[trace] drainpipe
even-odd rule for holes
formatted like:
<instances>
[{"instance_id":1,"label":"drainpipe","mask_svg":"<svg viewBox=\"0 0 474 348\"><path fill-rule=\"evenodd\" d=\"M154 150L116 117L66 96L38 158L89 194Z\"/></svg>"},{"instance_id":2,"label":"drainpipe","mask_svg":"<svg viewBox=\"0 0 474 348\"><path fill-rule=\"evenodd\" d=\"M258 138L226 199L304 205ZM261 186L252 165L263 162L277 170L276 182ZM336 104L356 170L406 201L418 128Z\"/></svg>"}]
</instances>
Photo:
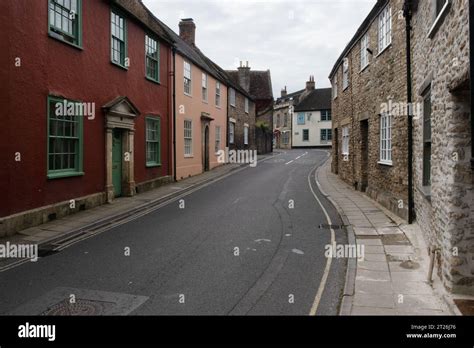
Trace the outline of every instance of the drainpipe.
<instances>
[{"instance_id":1,"label":"drainpipe","mask_svg":"<svg viewBox=\"0 0 474 348\"><path fill-rule=\"evenodd\" d=\"M474 73L474 65L472 64L474 57L473 47L472 42L473 44L474 26L474 0L469 0L469 45L470 57L469 61L470 67L470 98L471 130L471 167L474 171L474 108L473 104L474 96L474 88L473 90L474 85L473 81Z\"/></svg>"},{"instance_id":2,"label":"drainpipe","mask_svg":"<svg viewBox=\"0 0 474 348\"><path fill-rule=\"evenodd\" d=\"M411 32L412 4L413 6L412 0L405 0L403 11L406 23L406 56L407 78L407 98L408 130L407 128L408 134L408 223L411 224L414 222L414 205L413 182L413 111L412 104L413 100L412 89L412 77L411 54Z\"/></svg>"},{"instance_id":3,"label":"drainpipe","mask_svg":"<svg viewBox=\"0 0 474 348\"><path fill-rule=\"evenodd\" d=\"M176 145L177 129L176 123L177 125L176 104L176 47L173 46L172 50L173 62L173 117L173 173L175 183L177 180L177 165L176 161L177 157L176 151L177 151Z\"/></svg>"}]
</instances>

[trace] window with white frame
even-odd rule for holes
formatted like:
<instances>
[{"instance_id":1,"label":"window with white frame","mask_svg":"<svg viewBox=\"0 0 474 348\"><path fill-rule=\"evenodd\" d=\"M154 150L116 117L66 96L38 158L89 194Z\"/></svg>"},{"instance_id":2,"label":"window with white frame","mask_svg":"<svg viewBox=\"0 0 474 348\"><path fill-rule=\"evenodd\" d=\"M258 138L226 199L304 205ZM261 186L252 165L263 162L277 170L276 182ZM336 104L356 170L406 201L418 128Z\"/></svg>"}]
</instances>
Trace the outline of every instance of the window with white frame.
<instances>
[{"instance_id":1,"label":"window with white frame","mask_svg":"<svg viewBox=\"0 0 474 348\"><path fill-rule=\"evenodd\" d=\"M321 142L325 142L333 140L332 139L332 129L321 129L320 134L320 138Z\"/></svg>"},{"instance_id":2,"label":"window with white frame","mask_svg":"<svg viewBox=\"0 0 474 348\"><path fill-rule=\"evenodd\" d=\"M229 125L229 142L230 144L234 144L234 142L235 124L234 122L230 122Z\"/></svg>"},{"instance_id":3,"label":"window with white frame","mask_svg":"<svg viewBox=\"0 0 474 348\"><path fill-rule=\"evenodd\" d=\"M378 20L378 48L380 53L391 44L392 38L391 39L392 32L392 28L391 7L387 6L381 13Z\"/></svg>"},{"instance_id":4,"label":"window with white frame","mask_svg":"<svg viewBox=\"0 0 474 348\"><path fill-rule=\"evenodd\" d=\"M331 110L322 110L321 113L321 121L331 121L332 117L331 114Z\"/></svg>"},{"instance_id":5,"label":"window with white frame","mask_svg":"<svg viewBox=\"0 0 474 348\"><path fill-rule=\"evenodd\" d=\"M289 143L289 138L290 132L288 131L282 133L282 142L284 145L288 145Z\"/></svg>"},{"instance_id":6,"label":"window with white frame","mask_svg":"<svg viewBox=\"0 0 474 348\"><path fill-rule=\"evenodd\" d=\"M202 73L202 100L206 102L208 101L208 75L204 73Z\"/></svg>"},{"instance_id":7,"label":"window with white frame","mask_svg":"<svg viewBox=\"0 0 474 348\"><path fill-rule=\"evenodd\" d=\"M232 88L230 88L229 95L230 93L229 101L231 106L235 107L236 105L236 93L234 89Z\"/></svg>"},{"instance_id":8,"label":"window with white frame","mask_svg":"<svg viewBox=\"0 0 474 348\"><path fill-rule=\"evenodd\" d=\"M369 45L369 36L367 32L362 38L361 41L360 46L361 44L361 54L360 58L361 62L361 71L369 65L369 51L368 53Z\"/></svg>"},{"instance_id":9,"label":"window with white frame","mask_svg":"<svg viewBox=\"0 0 474 348\"><path fill-rule=\"evenodd\" d=\"M250 126L246 125L244 127L244 145L248 145L249 143L249 127Z\"/></svg>"},{"instance_id":10,"label":"window with white frame","mask_svg":"<svg viewBox=\"0 0 474 348\"><path fill-rule=\"evenodd\" d=\"M190 120L184 120L184 155L189 157L193 155L192 143L193 139L192 134L192 121Z\"/></svg>"},{"instance_id":11,"label":"window with white frame","mask_svg":"<svg viewBox=\"0 0 474 348\"><path fill-rule=\"evenodd\" d=\"M380 162L386 164L392 164L392 117L389 113L385 113L380 116Z\"/></svg>"},{"instance_id":12,"label":"window with white frame","mask_svg":"<svg viewBox=\"0 0 474 348\"><path fill-rule=\"evenodd\" d=\"M216 126L215 129L215 153L216 153L220 150L221 144L221 128L220 126Z\"/></svg>"},{"instance_id":13,"label":"window with white frame","mask_svg":"<svg viewBox=\"0 0 474 348\"><path fill-rule=\"evenodd\" d=\"M333 97L334 99L337 98L338 94L338 82L337 71L336 71L333 81Z\"/></svg>"},{"instance_id":14,"label":"window with white frame","mask_svg":"<svg viewBox=\"0 0 474 348\"><path fill-rule=\"evenodd\" d=\"M344 58L343 63L343 90L347 89L349 86L349 60L348 58Z\"/></svg>"},{"instance_id":15,"label":"window with white frame","mask_svg":"<svg viewBox=\"0 0 474 348\"><path fill-rule=\"evenodd\" d=\"M192 84L191 64L185 61L184 64L184 93L191 96Z\"/></svg>"},{"instance_id":16,"label":"window with white frame","mask_svg":"<svg viewBox=\"0 0 474 348\"><path fill-rule=\"evenodd\" d=\"M247 98L245 98L245 113L249 114L247 113L249 113L249 99Z\"/></svg>"},{"instance_id":17,"label":"window with white frame","mask_svg":"<svg viewBox=\"0 0 474 348\"><path fill-rule=\"evenodd\" d=\"M216 84L216 106L219 107L221 106L221 85L218 81Z\"/></svg>"},{"instance_id":18,"label":"window with white frame","mask_svg":"<svg viewBox=\"0 0 474 348\"><path fill-rule=\"evenodd\" d=\"M342 154L345 155L349 155L349 142L350 138L349 137L350 135L348 126L342 128Z\"/></svg>"}]
</instances>

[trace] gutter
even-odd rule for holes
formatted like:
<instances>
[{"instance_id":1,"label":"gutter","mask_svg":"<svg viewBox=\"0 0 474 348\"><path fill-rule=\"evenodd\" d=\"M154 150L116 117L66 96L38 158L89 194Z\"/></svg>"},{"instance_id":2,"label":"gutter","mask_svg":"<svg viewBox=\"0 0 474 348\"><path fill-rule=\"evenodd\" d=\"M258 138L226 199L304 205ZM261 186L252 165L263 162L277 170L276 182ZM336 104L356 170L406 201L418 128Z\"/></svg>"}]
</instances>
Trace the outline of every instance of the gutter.
<instances>
[{"instance_id":1,"label":"gutter","mask_svg":"<svg viewBox=\"0 0 474 348\"><path fill-rule=\"evenodd\" d=\"M174 182L178 181L177 180L177 167L176 158L177 160L176 148L177 126L176 127L177 122L176 111L176 47L174 46L172 47L173 65L173 72L172 76L173 80L173 132L173 174Z\"/></svg>"},{"instance_id":2,"label":"gutter","mask_svg":"<svg viewBox=\"0 0 474 348\"><path fill-rule=\"evenodd\" d=\"M403 8L403 13L406 23L406 60L407 74L406 78L407 86L407 104L408 126L407 130L408 138L408 224L413 224L415 216L414 211L413 172L413 115L412 113L413 109L411 106L413 101L412 82L411 44L411 24L413 4L413 0L405 0Z\"/></svg>"},{"instance_id":3,"label":"gutter","mask_svg":"<svg viewBox=\"0 0 474 348\"><path fill-rule=\"evenodd\" d=\"M474 105L473 107L474 94L473 90L474 86L473 82L474 72L474 67L472 63L474 58L473 45L472 46L473 41L474 29L474 0L469 0L469 45L470 57L469 62L470 66L469 69L470 73L469 78L470 82L470 106L471 128L471 169L474 169L474 140L473 142L474 136Z\"/></svg>"}]
</instances>

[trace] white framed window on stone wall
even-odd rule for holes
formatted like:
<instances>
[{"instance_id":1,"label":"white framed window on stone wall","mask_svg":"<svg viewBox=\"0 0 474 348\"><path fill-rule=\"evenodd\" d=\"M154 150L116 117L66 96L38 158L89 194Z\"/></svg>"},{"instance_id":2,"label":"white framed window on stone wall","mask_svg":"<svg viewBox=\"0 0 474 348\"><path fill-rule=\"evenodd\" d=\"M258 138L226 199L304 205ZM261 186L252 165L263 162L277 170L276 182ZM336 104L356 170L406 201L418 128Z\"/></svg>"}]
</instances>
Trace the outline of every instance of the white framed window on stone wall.
<instances>
[{"instance_id":1,"label":"white framed window on stone wall","mask_svg":"<svg viewBox=\"0 0 474 348\"><path fill-rule=\"evenodd\" d=\"M391 7L387 6L382 11L379 16L378 23L378 50L379 54L383 52L392 42L392 18Z\"/></svg>"},{"instance_id":2,"label":"white framed window on stone wall","mask_svg":"<svg viewBox=\"0 0 474 348\"><path fill-rule=\"evenodd\" d=\"M192 157L193 153L192 143L193 139L192 134L192 120L184 120L184 153L185 157Z\"/></svg>"},{"instance_id":3,"label":"white framed window on stone wall","mask_svg":"<svg viewBox=\"0 0 474 348\"><path fill-rule=\"evenodd\" d=\"M244 145L248 145L249 143L249 127L250 126L246 125L244 127Z\"/></svg>"},{"instance_id":4,"label":"white framed window on stone wall","mask_svg":"<svg viewBox=\"0 0 474 348\"><path fill-rule=\"evenodd\" d=\"M349 155L349 139L350 135L349 128L348 126L342 128L342 155L347 156Z\"/></svg>"},{"instance_id":5,"label":"white framed window on stone wall","mask_svg":"<svg viewBox=\"0 0 474 348\"><path fill-rule=\"evenodd\" d=\"M216 85L216 106L219 107L221 106L221 86L220 82L217 82Z\"/></svg>"},{"instance_id":6,"label":"white framed window on stone wall","mask_svg":"<svg viewBox=\"0 0 474 348\"><path fill-rule=\"evenodd\" d=\"M337 70L333 79L333 98L336 99L338 95L338 79Z\"/></svg>"},{"instance_id":7,"label":"white framed window on stone wall","mask_svg":"<svg viewBox=\"0 0 474 348\"><path fill-rule=\"evenodd\" d=\"M231 121L230 123L229 121L229 142L230 144L234 144L235 140L235 123Z\"/></svg>"},{"instance_id":8,"label":"white framed window on stone wall","mask_svg":"<svg viewBox=\"0 0 474 348\"><path fill-rule=\"evenodd\" d=\"M361 58L360 56L361 64L361 71L365 69L369 64L369 50L368 52L369 46L369 36L367 32L362 38L361 41L360 45L361 47Z\"/></svg>"},{"instance_id":9,"label":"white framed window on stone wall","mask_svg":"<svg viewBox=\"0 0 474 348\"><path fill-rule=\"evenodd\" d=\"M343 63L343 90L347 89L349 86L349 60L348 58L344 58Z\"/></svg>"},{"instance_id":10,"label":"white framed window on stone wall","mask_svg":"<svg viewBox=\"0 0 474 348\"><path fill-rule=\"evenodd\" d=\"M229 98L229 102L231 106L235 107L236 105L236 91L232 88L230 88L229 93L230 94Z\"/></svg>"},{"instance_id":11,"label":"white framed window on stone wall","mask_svg":"<svg viewBox=\"0 0 474 348\"><path fill-rule=\"evenodd\" d=\"M282 142L284 145L288 145L289 143L289 138L290 132L288 131L282 133Z\"/></svg>"},{"instance_id":12,"label":"white framed window on stone wall","mask_svg":"<svg viewBox=\"0 0 474 348\"><path fill-rule=\"evenodd\" d=\"M215 152L216 154L219 150L220 152L221 142L221 128L220 126L216 126L215 129Z\"/></svg>"},{"instance_id":13,"label":"white framed window on stone wall","mask_svg":"<svg viewBox=\"0 0 474 348\"><path fill-rule=\"evenodd\" d=\"M208 100L208 75L204 73L202 73L202 100L205 102L209 101Z\"/></svg>"},{"instance_id":14,"label":"white framed window on stone wall","mask_svg":"<svg viewBox=\"0 0 474 348\"><path fill-rule=\"evenodd\" d=\"M188 62L184 61L184 93L188 95L191 95L192 87L192 81L191 64Z\"/></svg>"},{"instance_id":15,"label":"white framed window on stone wall","mask_svg":"<svg viewBox=\"0 0 474 348\"><path fill-rule=\"evenodd\" d=\"M392 122L393 116L387 113L383 113L380 117L380 164L392 165Z\"/></svg>"},{"instance_id":16,"label":"white framed window on stone wall","mask_svg":"<svg viewBox=\"0 0 474 348\"><path fill-rule=\"evenodd\" d=\"M431 0L432 11L433 17L433 23L429 31L428 36L430 38L432 38L435 34L442 23L451 6L451 0Z\"/></svg>"},{"instance_id":17,"label":"white framed window on stone wall","mask_svg":"<svg viewBox=\"0 0 474 348\"><path fill-rule=\"evenodd\" d=\"M249 99L247 98L245 98L245 113L249 114L247 113L249 113Z\"/></svg>"},{"instance_id":18,"label":"white framed window on stone wall","mask_svg":"<svg viewBox=\"0 0 474 348\"><path fill-rule=\"evenodd\" d=\"M432 152L431 145L432 141L431 118L432 109L431 98L431 89L428 89L423 96L423 160L423 168L422 183L423 187L431 187L431 160ZM429 192L424 192L428 195L429 195Z\"/></svg>"}]
</instances>

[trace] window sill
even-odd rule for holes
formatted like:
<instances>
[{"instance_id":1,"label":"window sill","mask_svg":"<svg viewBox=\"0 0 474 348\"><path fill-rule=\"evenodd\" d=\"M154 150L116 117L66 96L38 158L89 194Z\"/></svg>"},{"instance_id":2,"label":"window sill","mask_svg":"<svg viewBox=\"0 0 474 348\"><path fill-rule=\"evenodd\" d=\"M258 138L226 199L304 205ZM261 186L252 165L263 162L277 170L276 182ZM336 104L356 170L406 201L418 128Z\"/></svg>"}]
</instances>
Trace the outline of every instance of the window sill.
<instances>
[{"instance_id":1,"label":"window sill","mask_svg":"<svg viewBox=\"0 0 474 348\"><path fill-rule=\"evenodd\" d=\"M439 28L444 21L444 20L446 16L449 11L451 5L451 1L449 0L448 0L443 7L437 18L435 20L433 24L428 33L427 38L432 39L436 34Z\"/></svg>"},{"instance_id":2,"label":"window sill","mask_svg":"<svg viewBox=\"0 0 474 348\"><path fill-rule=\"evenodd\" d=\"M184 158L189 159L195 158L194 157L194 155L184 155Z\"/></svg>"},{"instance_id":3,"label":"window sill","mask_svg":"<svg viewBox=\"0 0 474 348\"><path fill-rule=\"evenodd\" d=\"M202 102L202 103L207 104L209 104L208 101L203 99Z\"/></svg>"},{"instance_id":4,"label":"window sill","mask_svg":"<svg viewBox=\"0 0 474 348\"><path fill-rule=\"evenodd\" d=\"M235 108L237 106L235 105L230 104L231 107Z\"/></svg>"},{"instance_id":5,"label":"window sill","mask_svg":"<svg viewBox=\"0 0 474 348\"><path fill-rule=\"evenodd\" d=\"M378 164L381 165L386 166L393 167L393 161L378 161Z\"/></svg>"},{"instance_id":6,"label":"window sill","mask_svg":"<svg viewBox=\"0 0 474 348\"><path fill-rule=\"evenodd\" d=\"M192 98L192 95L185 92L183 94L188 97L191 98Z\"/></svg>"},{"instance_id":7,"label":"window sill","mask_svg":"<svg viewBox=\"0 0 474 348\"><path fill-rule=\"evenodd\" d=\"M146 80L147 80L155 84L161 85L161 82L158 80L156 80L150 77L146 76L145 75Z\"/></svg>"},{"instance_id":8,"label":"window sill","mask_svg":"<svg viewBox=\"0 0 474 348\"><path fill-rule=\"evenodd\" d=\"M125 66L115 62L114 61L110 61L111 64L117 67L122 69L123 70L128 71L128 68Z\"/></svg>"},{"instance_id":9,"label":"window sill","mask_svg":"<svg viewBox=\"0 0 474 348\"><path fill-rule=\"evenodd\" d=\"M160 167L163 165L160 163L147 163L146 166L146 168L153 168Z\"/></svg>"},{"instance_id":10,"label":"window sill","mask_svg":"<svg viewBox=\"0 0 474 348\"><path fill-rule=\"evenodd\" d=\"M346 86L348 87L343 88L343 92L344 92L349 89L350 85Z\"/></svg>"},{"instance_id":11,"label":"window sill","mask_svg":"<svg viewBox=\"0 0 474 348\"><path fill-rule=\"evenodd\" d=\"M367 65L362 68L359 72L359 74L363 73L370 65L370 63L367 64Z\"/></svg>"},{"instance_id":12,"label":"window sill","mask_svg":"<svg viewBox=\"0 0 474 348\"><path fill-rule=\"evenodd\" d=\"M60 179L64 178L75 177L83 176L86 174L83 172L60 172L58 173L52 173L47 175L47 178L50 180Z\"/></svg>"},{"instance_id":13,"label":"window sill","mask_svg":"<svg viewBox=\"0 0 474 348\"><path fill-rule=\"evenodd\" d=\"M49 37L53 39L68 45L73 47L77 49L82 51L84 50L82 46L82 45L72 43L65 40L60 37L55 35L55 34L50 31L49 30L48 35Z\"/></svg>"},{"instance_id":14,"label":"window sill","mask_svg":"<svg viewBox=\"0 0 474 348\"><path fill-rule=\"evenodd\" d=\"M380 51L375 57L376 58L378 58L380 56L392 46L392 43L389 44Z\"/></svg>"},{"instance_id":15,"label":"window sill","mask_svg":"<svg viewBox=\"0 0 474 348\"><path fill-rule=\"evenodd\" d=\"M425 199L431 203L431 186L422 186L417 188L418 190L422 195Z\"/></svg>"}]
</instances>

